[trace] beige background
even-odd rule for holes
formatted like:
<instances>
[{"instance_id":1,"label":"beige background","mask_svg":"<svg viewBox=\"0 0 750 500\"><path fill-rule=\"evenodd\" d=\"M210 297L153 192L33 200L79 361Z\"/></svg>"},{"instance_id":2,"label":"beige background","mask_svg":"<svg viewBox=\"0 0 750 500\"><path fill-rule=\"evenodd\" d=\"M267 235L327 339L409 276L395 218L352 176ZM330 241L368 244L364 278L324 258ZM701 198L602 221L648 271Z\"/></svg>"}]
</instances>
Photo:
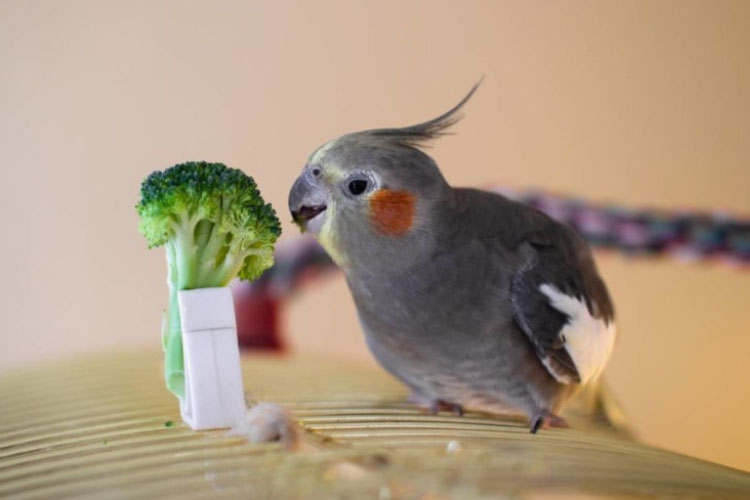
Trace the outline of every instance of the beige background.
<instances>
[{"instance_id":1,"label":"beige background","mask_svg":"<svg viewBox=\"0 0 750 500\"><path fill-rule=\"evenodd\" d=\"M254 174L268 200L277 206L288 238L295 234L286 211L287 190L310 152L328 138L357 129L408 124L430 118L453 104L481 74L487 77L454 136L443 139L431 150L453 184L533 186L636 206L721 208L748 215L750 206L750 2L641 1L537 2L224 2L4 1L0 1L0 203L3 229L0 235L0 362L2 370L79 353L158 345L160 313L166 294L162 251L148 252L137 231L134 209L139 182L148 172L187 159L219 160ZM620 312L620 340L607 375L641 436L649 442L750 470L750 397L747 356L750 351L750 274L719 265L701 266L600 255L600 263ZM343 281L338 276L298 298L285 326L297 349L368 360Z\"/></svg>"}]
</instances>

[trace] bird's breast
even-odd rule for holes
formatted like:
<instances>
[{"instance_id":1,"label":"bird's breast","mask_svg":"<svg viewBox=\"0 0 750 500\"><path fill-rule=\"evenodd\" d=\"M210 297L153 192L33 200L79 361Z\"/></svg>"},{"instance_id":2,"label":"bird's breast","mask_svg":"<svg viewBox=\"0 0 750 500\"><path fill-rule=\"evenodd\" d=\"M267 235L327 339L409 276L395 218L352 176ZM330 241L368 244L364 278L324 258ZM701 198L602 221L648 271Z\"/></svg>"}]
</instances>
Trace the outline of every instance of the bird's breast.
<instances>
[{"instance_id":1,"label":"bird's breast","mask_svg":"<svg viewBox=\"0 0 750 500\"><path fill-rule=\"evenodd\" d=\"M398 273L370 273L366 274L348 273L347 278L363 327L372 335L403 343L428 342L439 345L442 341L453 342L458 338L477 338L487 334L499 322L510 317L509 286L509 276L503 265L498 265L498 260L492 258L480 244L454 248L449 252L437 253Z\"/></svg>"}]
</instances>

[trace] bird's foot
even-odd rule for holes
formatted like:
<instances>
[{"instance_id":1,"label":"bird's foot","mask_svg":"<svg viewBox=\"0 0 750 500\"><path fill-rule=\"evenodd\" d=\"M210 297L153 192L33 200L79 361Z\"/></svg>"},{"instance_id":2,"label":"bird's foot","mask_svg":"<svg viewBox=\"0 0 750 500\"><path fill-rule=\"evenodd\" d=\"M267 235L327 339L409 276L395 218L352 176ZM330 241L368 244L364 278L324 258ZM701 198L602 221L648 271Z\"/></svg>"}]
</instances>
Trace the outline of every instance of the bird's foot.
<instances>
[{"instance_id":1,"label":"bird's foot","mask_svg":"<svg viewBox=\"0 0 750 500\"><path fill-rule=\"evenodd\" d=\"M422 407L426 408L429 414L435 415L441 411L449 411L458 416L463 416L463 408L461 405L444 401L439 399L434 399L428 398L418 393L412 392L409 397L408 401Z\"/></svg>"},{"instance_id":2,"label":"bird's foot","mask_svg":"<svg viewBox=\"0 0 750 500\"><path fill-rule=\"evenodd\" d=\"M534 434L541 428L567 428L569 426L565 420L548 410L541 410L533 415L530 420L530 433Z\"/></svg>"},{"instance_id":3,"label":"bird's foot","mask_svg":"<svg viewBox=\"0 0 750 500\"><path fill-rule=\"evenodd\" d=\"M442 400L433 400L430 404L428 408L428 412L433 415L437 414L441 411L448 411L452 412L456 416L463 416L463 407L458 404L446 402Z\"/></svg>"}]
</instances>

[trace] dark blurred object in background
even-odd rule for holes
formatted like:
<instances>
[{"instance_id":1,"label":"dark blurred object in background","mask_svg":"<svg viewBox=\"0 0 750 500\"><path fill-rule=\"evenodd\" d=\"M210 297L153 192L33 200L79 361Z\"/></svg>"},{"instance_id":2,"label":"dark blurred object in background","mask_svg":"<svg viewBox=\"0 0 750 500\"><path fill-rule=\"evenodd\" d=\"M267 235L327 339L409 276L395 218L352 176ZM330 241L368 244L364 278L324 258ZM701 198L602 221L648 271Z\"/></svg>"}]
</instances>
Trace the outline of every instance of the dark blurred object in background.
<instances>
[{"instance_id":1,"label":"dark blurred object in background","mask_svg":"<svg viewBox=\"0 0 750 500\"><path fill-rule=\"evenodd\" d=\"M309 236L304 235L277 247L274 266L265 272L259 279L252 283L236 281L232 284L235 305L239 343L242 348L282 351L286 348L281 332L283 316L283 304L304 284L323 274L337 270L336 266L321 246Z\"/></svg>"},{"instance_id":2,"label":"dark blurred object in background","mask_svg":"<svg viewBox=\"0 0 750 500\"><path fill-rule=\"evenodd\" d=\"M257 282L250 284L246 282L235 282L232 287L233 292L239 342L242 347L255 350L272 350L277 351L284 350L285 346L279 333L280 297L270 291L269 279L262 279ZM270 272L264 275L269 276Z\"/></svg>"}]
</instances>

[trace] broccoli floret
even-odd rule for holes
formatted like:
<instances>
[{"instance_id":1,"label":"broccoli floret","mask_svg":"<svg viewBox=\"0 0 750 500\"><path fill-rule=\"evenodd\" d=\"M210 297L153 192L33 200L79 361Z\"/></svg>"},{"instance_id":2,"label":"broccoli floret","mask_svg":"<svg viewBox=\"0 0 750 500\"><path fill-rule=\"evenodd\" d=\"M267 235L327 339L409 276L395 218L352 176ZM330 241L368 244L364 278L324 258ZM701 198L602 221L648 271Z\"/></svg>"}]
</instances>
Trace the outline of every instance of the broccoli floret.
<instances>
[{"instance_id":1,"label":"broccoli floret","mask_svg":"<svg viewBox=\"0 0 750 500\"><path fill-rule=\"evenodd\" d=\"M184 377L180 319L177 301L177 291L188 289L225 286L235 277L246 280L254 280L273 264L273 247L281 232L280 223L271 205L264 202L253 179L237 169L229 168L219 163L189 162L176 165L163 171L152 172L143 182L140 190L141 198L136 208L140 217L139 230L146 239L150 248L165 246L168 266L169 303L163 327L163 341L165 352L165 373L168 389L180 398L184 398Z\"/></svg>"}]
</instances>

